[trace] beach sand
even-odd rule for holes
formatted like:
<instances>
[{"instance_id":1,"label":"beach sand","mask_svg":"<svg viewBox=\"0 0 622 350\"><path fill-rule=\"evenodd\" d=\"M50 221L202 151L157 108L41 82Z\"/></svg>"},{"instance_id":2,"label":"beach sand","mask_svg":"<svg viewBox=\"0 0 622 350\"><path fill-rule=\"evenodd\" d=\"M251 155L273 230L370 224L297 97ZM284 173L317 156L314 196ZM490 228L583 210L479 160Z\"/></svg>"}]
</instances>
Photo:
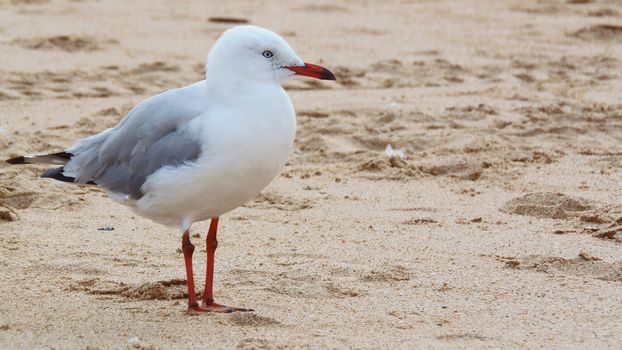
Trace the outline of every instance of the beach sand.
<instances>
[{"instance_id":1,"label":"beach sand","mask_svg":"<svg viewBox=\"0 0 622 350\"><path fill-rule=\"evenodd\" d=\"M202 79L206 54L217 37L232 24L221 19L234 18L272 29L285 37L305 61L322 64L336 73L337 83L298 78L285 84L299 115L296 146L282 174L254 201L221 217L216 263L215 296L220 303L256 309L253 313L187 315L180 232L140 218L95 187L80 187L38 178L45 166L0 166L0 349L152 349L235 348L239 349L326 348L618 348L622 342L622 92L622 5L616 1L362 1L220 2L15 0L0 2L0 157L64 150L78 139L115 125L130 108L148 96ZM197 285L203 284L206 222L193 225ZM385 155L386 145L405 151L405 159Z\"/></svg>"}]
</instances>

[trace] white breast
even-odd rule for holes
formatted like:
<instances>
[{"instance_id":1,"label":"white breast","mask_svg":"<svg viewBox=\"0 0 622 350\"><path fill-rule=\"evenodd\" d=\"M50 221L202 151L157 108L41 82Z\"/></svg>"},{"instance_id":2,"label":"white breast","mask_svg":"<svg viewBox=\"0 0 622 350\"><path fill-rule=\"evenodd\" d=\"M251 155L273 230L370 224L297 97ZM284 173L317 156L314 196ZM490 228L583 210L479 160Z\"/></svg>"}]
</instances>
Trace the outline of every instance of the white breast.
<instances>
[{"instance_id":1,"label":"white breast","mask_svg":"<svg viewBox=\"0 0 622 350\"><path fill-rule=\"evenodd\" d=\"M151 175L145 184L146 194L135 204L138 214L167 225L181 225L183 230L195 222L219 216L251 200L279 174L293 146L296 126L295 112L287 95L279 86L277 90L267 90L253 98L237 105L225 105L212 108L204 115L193 121L191 126L202 129L203 153L195 164L174 168L164 168Z\"/></svg>"}]
</instances>

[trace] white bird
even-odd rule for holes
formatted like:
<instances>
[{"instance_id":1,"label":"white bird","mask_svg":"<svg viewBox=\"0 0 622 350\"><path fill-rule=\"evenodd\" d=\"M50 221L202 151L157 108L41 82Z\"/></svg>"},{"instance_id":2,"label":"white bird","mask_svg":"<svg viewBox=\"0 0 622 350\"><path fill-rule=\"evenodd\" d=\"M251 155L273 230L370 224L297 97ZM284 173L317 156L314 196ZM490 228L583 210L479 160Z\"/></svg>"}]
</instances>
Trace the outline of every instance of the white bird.
<instances>
[{"instance_id":1,"label":"white bird","mask_svg":"<svg viewBox=\"0 0 622 350\"><path fill-rule=\"evenodd\" d=\"M335 80L334 74L322 67L303 62L285 40L274 32L255 26L237 26L225 31L210 50L206 67L206 79L184 87L170 90L149 98L134 107L117 126L80 140L66 151L51 154L16 157L6 161L12 164L35 163L56 164L62 166L44 172L42 177L81 184L92 184L104 188L112 199L133 209L137 214L163 224L180 228L183 233L182 242L188 285L188 310L199 312L227 312L252 310L225 306L213 302L212 286L218 217L252 199L279 174L293 146L296 127L296 116L291 101L281 85L284 80L297 74L325 80ZM206 241L207 249L206 282L199 306L194 286L192 259L194 247L190 241L190 228L193 222L211 219Z\"/></svg>"}]
</instances>

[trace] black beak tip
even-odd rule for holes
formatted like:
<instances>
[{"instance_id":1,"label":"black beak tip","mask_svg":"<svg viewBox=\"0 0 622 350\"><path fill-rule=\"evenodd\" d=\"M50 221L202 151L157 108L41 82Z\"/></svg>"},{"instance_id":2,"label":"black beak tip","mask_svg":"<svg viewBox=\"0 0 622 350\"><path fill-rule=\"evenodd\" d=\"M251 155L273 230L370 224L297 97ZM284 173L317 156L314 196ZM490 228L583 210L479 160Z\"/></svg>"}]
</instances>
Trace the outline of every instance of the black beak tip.
<instances>
[{"instance_id":1,"label":"black beak tip","mask_svg":"<svg viewBox=\"0 0 622 350\"><path fill-rule=\"evenodd\" d=\"M322 75L322 80L329 80L336 81L336 78L334 74L330 71L326 69L323 76Z\"/></svg>"}]
</instances>

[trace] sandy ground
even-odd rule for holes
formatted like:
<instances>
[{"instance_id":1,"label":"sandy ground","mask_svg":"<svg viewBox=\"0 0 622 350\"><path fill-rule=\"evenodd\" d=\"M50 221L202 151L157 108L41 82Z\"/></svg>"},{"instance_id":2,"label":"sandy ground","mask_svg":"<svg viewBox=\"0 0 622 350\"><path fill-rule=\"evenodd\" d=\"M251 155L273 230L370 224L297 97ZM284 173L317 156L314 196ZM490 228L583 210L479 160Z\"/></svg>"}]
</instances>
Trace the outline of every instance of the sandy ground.
<instances>
[{"instance_id":1,"label":"sandy ground","mask_svg":"<svg viewBox=\"0 0 622 350\"><path fill-rule=\"evenodd\" d=\"M185 311L184 276L179 233L136 216L95 188L73 186L37 178L44 166L0 167L0 348L110 349L127 347L172 349L207 348L619 348L622 341L622 128L621 80L622 6L618 1L364 1L230 2L225 5L202 1L168 2L17 0L0 1L0 157L61 150L77 139L114 125L131 107L149 95L201 79L207 50L228 24L208 20L213 17L236 17L280 32L306 61L324 64L336 72L338 83L299 79L286 85L298 112L299 127L295 150L282 175L255 201L222 217L216 266L215 295L219 302L256 309L255 313L188 315ZM202 284L205 223L195 224L195 272ZM390 158L383 152L388 143L405 151L406 159Z\"/></svg>"}]
</instances>

